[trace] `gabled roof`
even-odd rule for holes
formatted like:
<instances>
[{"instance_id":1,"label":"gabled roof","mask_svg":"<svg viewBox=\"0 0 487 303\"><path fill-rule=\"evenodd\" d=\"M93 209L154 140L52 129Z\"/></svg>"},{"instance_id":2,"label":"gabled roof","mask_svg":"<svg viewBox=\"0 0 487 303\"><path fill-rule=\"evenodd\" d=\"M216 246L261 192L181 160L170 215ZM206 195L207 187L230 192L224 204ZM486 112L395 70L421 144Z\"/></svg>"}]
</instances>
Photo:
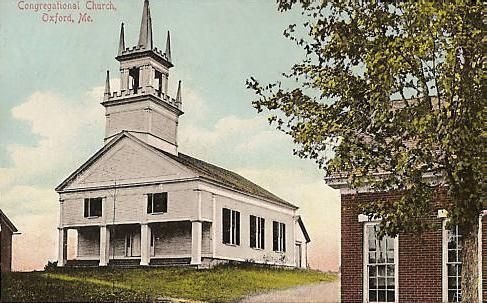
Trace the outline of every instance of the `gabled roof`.
<instances>
[{"instance_id":1,"label":"gabled roof","mask_svg":"<svg viewBox=\"0 0 487 303\"><path fill-rule=\"evenodd\" d=\"M15 226L10 220L3 212L0 208L0 223L1 221L2 225L4 224L13 232L18 232L17 228Z\"/></svg>"},{"instance_id":2,"label":"gabled roof","mask_svg":"<svg viewBox=\"0 0 487 303\"><path fill-rule=\"evenodd\" d=\"M303 222L301 216L298 216L297 220L300 227L306 240L306 243L309 243L311 240Z\"/></svg>"},{"instance_id":3,"label":"gabled roof","mask_svg":"<svg viewBox=\"0 0 487 303\"><path fill-rule=\"evenodd\" d=\"M125 130L116 136L107 144L97 152L87 161L60 184L55 191L61 191L78 175L109 150L113 146L124 137L129 138L143 145L149 149L157 153L161 153L165 156L181 164L195 173L201 178L238 191L283 205L295 209L299 208L298 207L282 199L240 175L231 171L225 169L182 153L175 155L165 151L156 148L139 139Z\"/></svg>"}]
</instances>

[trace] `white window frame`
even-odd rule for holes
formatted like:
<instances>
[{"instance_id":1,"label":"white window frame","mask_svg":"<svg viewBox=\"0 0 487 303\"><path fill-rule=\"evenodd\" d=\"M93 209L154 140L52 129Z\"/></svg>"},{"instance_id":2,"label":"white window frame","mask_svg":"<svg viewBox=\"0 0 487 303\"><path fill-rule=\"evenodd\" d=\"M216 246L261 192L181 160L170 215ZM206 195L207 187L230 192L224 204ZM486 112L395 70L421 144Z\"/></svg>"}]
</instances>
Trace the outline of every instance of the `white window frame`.
<instances>
[{"instance_id":1,"label":"white window frame","mask_svg":"<svg viewBox=\"0 0 487 303\"><path fill-rule=\"evenodd\" d=\"M448 230L446 229L446 225L448 221L447 216L447 212L444 210L438 210L438 217L444 219L442 223L442 302L448 303L448 266L447 268L448 260ZM478 255L479 265L478 269L479 275L478 294L479 298L479 302L483 302L482 267L482 220L483 216L487 214L487 212L484 211L479 217L478 242Z\"/></svg>"},{"instance_id":2,"label":"white window frame","mask_svg":"<svg viewBox=\"0 0 487 303\"><path fill-rule=\"evenodd\" d=\"M375 225L378 225L380 221L368 221L363 224L363 303L369 303L369 296L368 298L369 290L369 285L368 262L368 248L369 250L367 227ZM395 303L399 302L399 236L394 237L394 286L395 296L394 301Z\"/></svg>"}]
</instances>

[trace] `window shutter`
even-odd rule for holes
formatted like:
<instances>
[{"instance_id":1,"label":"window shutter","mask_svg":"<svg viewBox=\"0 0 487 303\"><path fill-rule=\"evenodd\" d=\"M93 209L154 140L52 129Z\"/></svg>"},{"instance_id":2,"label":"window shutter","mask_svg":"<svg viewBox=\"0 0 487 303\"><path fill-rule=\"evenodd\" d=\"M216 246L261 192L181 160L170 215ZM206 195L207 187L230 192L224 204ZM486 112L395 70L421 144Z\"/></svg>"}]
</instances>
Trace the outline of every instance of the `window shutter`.
<instances>
[{"instance_id":1,"label":"window shutter","mask_svg":"<svg viewBox=\"0 0 487 303\"><path fill-rule=\"evenodd\" d=\"M265 249L265 219L261 218L260 235L260 248Z\"/></svg>"},{"instance_id":2,"label":"window shutter","mask_svg":"<svg viewBox=\"0 0 487 303\"><path fill-rule=\"evenodd\" d=\"M282 223L282 251L285 252L286 250L286 225Z\"/></svg>"},{"instance_id":3,"label":"window shutter","mask_svg":"<svg viewBox=\"0 0 487 303\"><path fill-rule=\"evenodd\" d=\"M256 246L256 217L252 215L250 215L250 246L251 248L255 248Z\"/></svg>"},{"instance_id":4,"label":"window shutter","mask_svg":"<svg viewBox=\"0 0 487 303\"><path fill-rule=\"evenodd\" d=\"M85 198L84 201L84 217L89 217L89 199Z\"/></svg>"},{"instance_id":5,"label":"window shutter","mask_svg":"<svg viewBox=\"0 0 487 303\"><path fill-rule=\"evenodd\" d=\"M278 251L279 235L279 226L278 222L274 221L273 222L273 251Z\"/></svg>"},{"instance_id":6,"label":"window shutter","mask_svg":"<svg viewBox=\"0 0 487 303\"><path fill-rule=\"evenodd\" d=\"M225 208L223 208L222 211L222 221L223 239L223 243L230 243L230 229L231 231L230 222L230 218L231 214L229 209Z\"/></svg>"},{"instance_id":7,"label":"window shutter","mask_svg":"<svg viewBox=\"0 0 487 303\"><path fill-rule=\"evenodd\" d=\"M236 245L240 245L240 212L236 211L235 210L236 215L235 216L235 235L236 233L235 243Z\"/></svg>"},{"instance_id":8,"label":"window shutter","mask_svg":"<svg viewBox=\"0 0 487 303\"><path fill-rule=\"evenodd\" d=\"M148 194L147 197L147 213L152 213L152 194Z\"/></svg>"}]
</instances>

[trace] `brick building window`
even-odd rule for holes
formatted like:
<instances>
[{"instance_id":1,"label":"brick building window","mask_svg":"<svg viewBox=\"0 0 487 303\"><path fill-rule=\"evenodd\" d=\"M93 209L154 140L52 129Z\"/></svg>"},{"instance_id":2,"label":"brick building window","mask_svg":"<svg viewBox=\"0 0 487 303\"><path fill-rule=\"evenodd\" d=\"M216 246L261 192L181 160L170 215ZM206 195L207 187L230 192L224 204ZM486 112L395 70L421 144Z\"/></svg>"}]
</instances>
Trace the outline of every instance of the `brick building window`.
<instances>
[{"instance_id":1,"label":"brick building window","mask_svg":"<svg viewBox=\"0 0 487 303\"><path fill-rule=\"evenodd\" d=\"M257 216L250 215L250 247L255 248L264 249L265 247L265 236L264 238L265 232L265 219Z\"/></svg>"},{"instance_id":2,"label":"brick building window","mask_svg":"<svg viewBox=\"0 0 487 303\"><path fill-rule=\"evenodd\" d=\"M461 258L462 242L462 236L458 226L454 226L449 230L447 230L446 257L447 288L448 302L461 302L461 276L462 262Z\"/></svg>"},{"instance_id":3,"label":"brick building window","mask_svg":"<svg viewBox=\"0 0 487 303\"><path fill-rule=\"evenodd\" d=\"M102 198L85 198L84 201L84 217L98 217L102 216Z\"/></svg>"},{"instance_id":4,"label":"brick building window","mask_svg":"<svg viewBox=\"0 0 487 303\"><path fill-rule=\"evenodd\" d=\"M223 242L225 244L240 245L240 212L231 209L223 208L222 212Z\"/></svg>"},{"instance_id":5,"label":"brick building window","mask_svg":"<svg viewBox=\"0 0 487 303\"><path fill-rule=\"evenodd\" d=\"M164 193L152 193L147 195L147 213L163 213L167 212L167 204L168 196L167 192L162 192Z\"/></svg>"},{"instance_id":6,"label":"brick building window","mask_svg":"<svg viewBox=\"0 0 487 303\"><path fill-rule=\"evenodd\" d=\"M396 302L397 292L396 274L397 272L397 237L394 238L386 236L381 239L378 238L376 233L378 228L378 224L365 224L364 237L364 296L366 302Z\"/></svg>"},{"instance_id":7,"label":"brick building window","mask_svg":"<svg viewBox=\"0 0 487 303\"><path fill-rule=\"evenodd\" d=\"M285 252L286 250L286 226L284 223L276 222L278 221L273 221L273 251L280 252Z\"/></svg>"}]
</instances>

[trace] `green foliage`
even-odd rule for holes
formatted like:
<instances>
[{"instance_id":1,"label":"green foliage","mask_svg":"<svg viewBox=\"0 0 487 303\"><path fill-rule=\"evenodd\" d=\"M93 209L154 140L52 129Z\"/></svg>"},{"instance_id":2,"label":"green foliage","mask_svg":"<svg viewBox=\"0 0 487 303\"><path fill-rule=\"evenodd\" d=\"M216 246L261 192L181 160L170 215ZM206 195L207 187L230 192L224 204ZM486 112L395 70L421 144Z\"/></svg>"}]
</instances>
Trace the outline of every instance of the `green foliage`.
<instances>
[{"instance_id":1,"label":"green foliage","mask_svg":"<svg viewBox=\"0 0 487 303\"><path fill-rule=\"evenodd\" d=\"M291 136L296 144L295 152L299 157L314 159L328 176L343 175L352 189L367 185L373 190L397 190L403 194L399 201L382 200L360 206L365 214L382 217L381 232L395 235L400 232L419 232L431 227L426 218L432 215L435 208L433 202L436 195L445 194L451 203L446 205L451 223L461 225L466 232L475 230L486 190L485 184L486 134L485 126L486 102L484 85L485 26L482 14L486 4L457 1L334 1L278 0L278 8L283 11L299 5L307 21L300 27L292 23L283 34L304 49L307 58L293 66L281 81L265 85L251 77L246 83L259 97L252 103L258 112L268 111L270 123Z\"/></svg>"},{"instance_id":2,"label":"green foliage","mask_svg":"<svg viewBox=\"0 0 487 303\"><path fill-rule=\"evenodd\" d=\"M190 268L159 268L115 269L102 268L88 269L70 269L66 268L52 272L14 273L2 274L1 301L72 302L88 301L105 302L152 302L157 298L173 298L208 301L213 302L229 302L259 292L323 281L332 281L336 278L334 275L313 271L268 268L249 265L242 267L234 265L219 266L210 270L197 270Z\"/></svg>"}]
</instances>

